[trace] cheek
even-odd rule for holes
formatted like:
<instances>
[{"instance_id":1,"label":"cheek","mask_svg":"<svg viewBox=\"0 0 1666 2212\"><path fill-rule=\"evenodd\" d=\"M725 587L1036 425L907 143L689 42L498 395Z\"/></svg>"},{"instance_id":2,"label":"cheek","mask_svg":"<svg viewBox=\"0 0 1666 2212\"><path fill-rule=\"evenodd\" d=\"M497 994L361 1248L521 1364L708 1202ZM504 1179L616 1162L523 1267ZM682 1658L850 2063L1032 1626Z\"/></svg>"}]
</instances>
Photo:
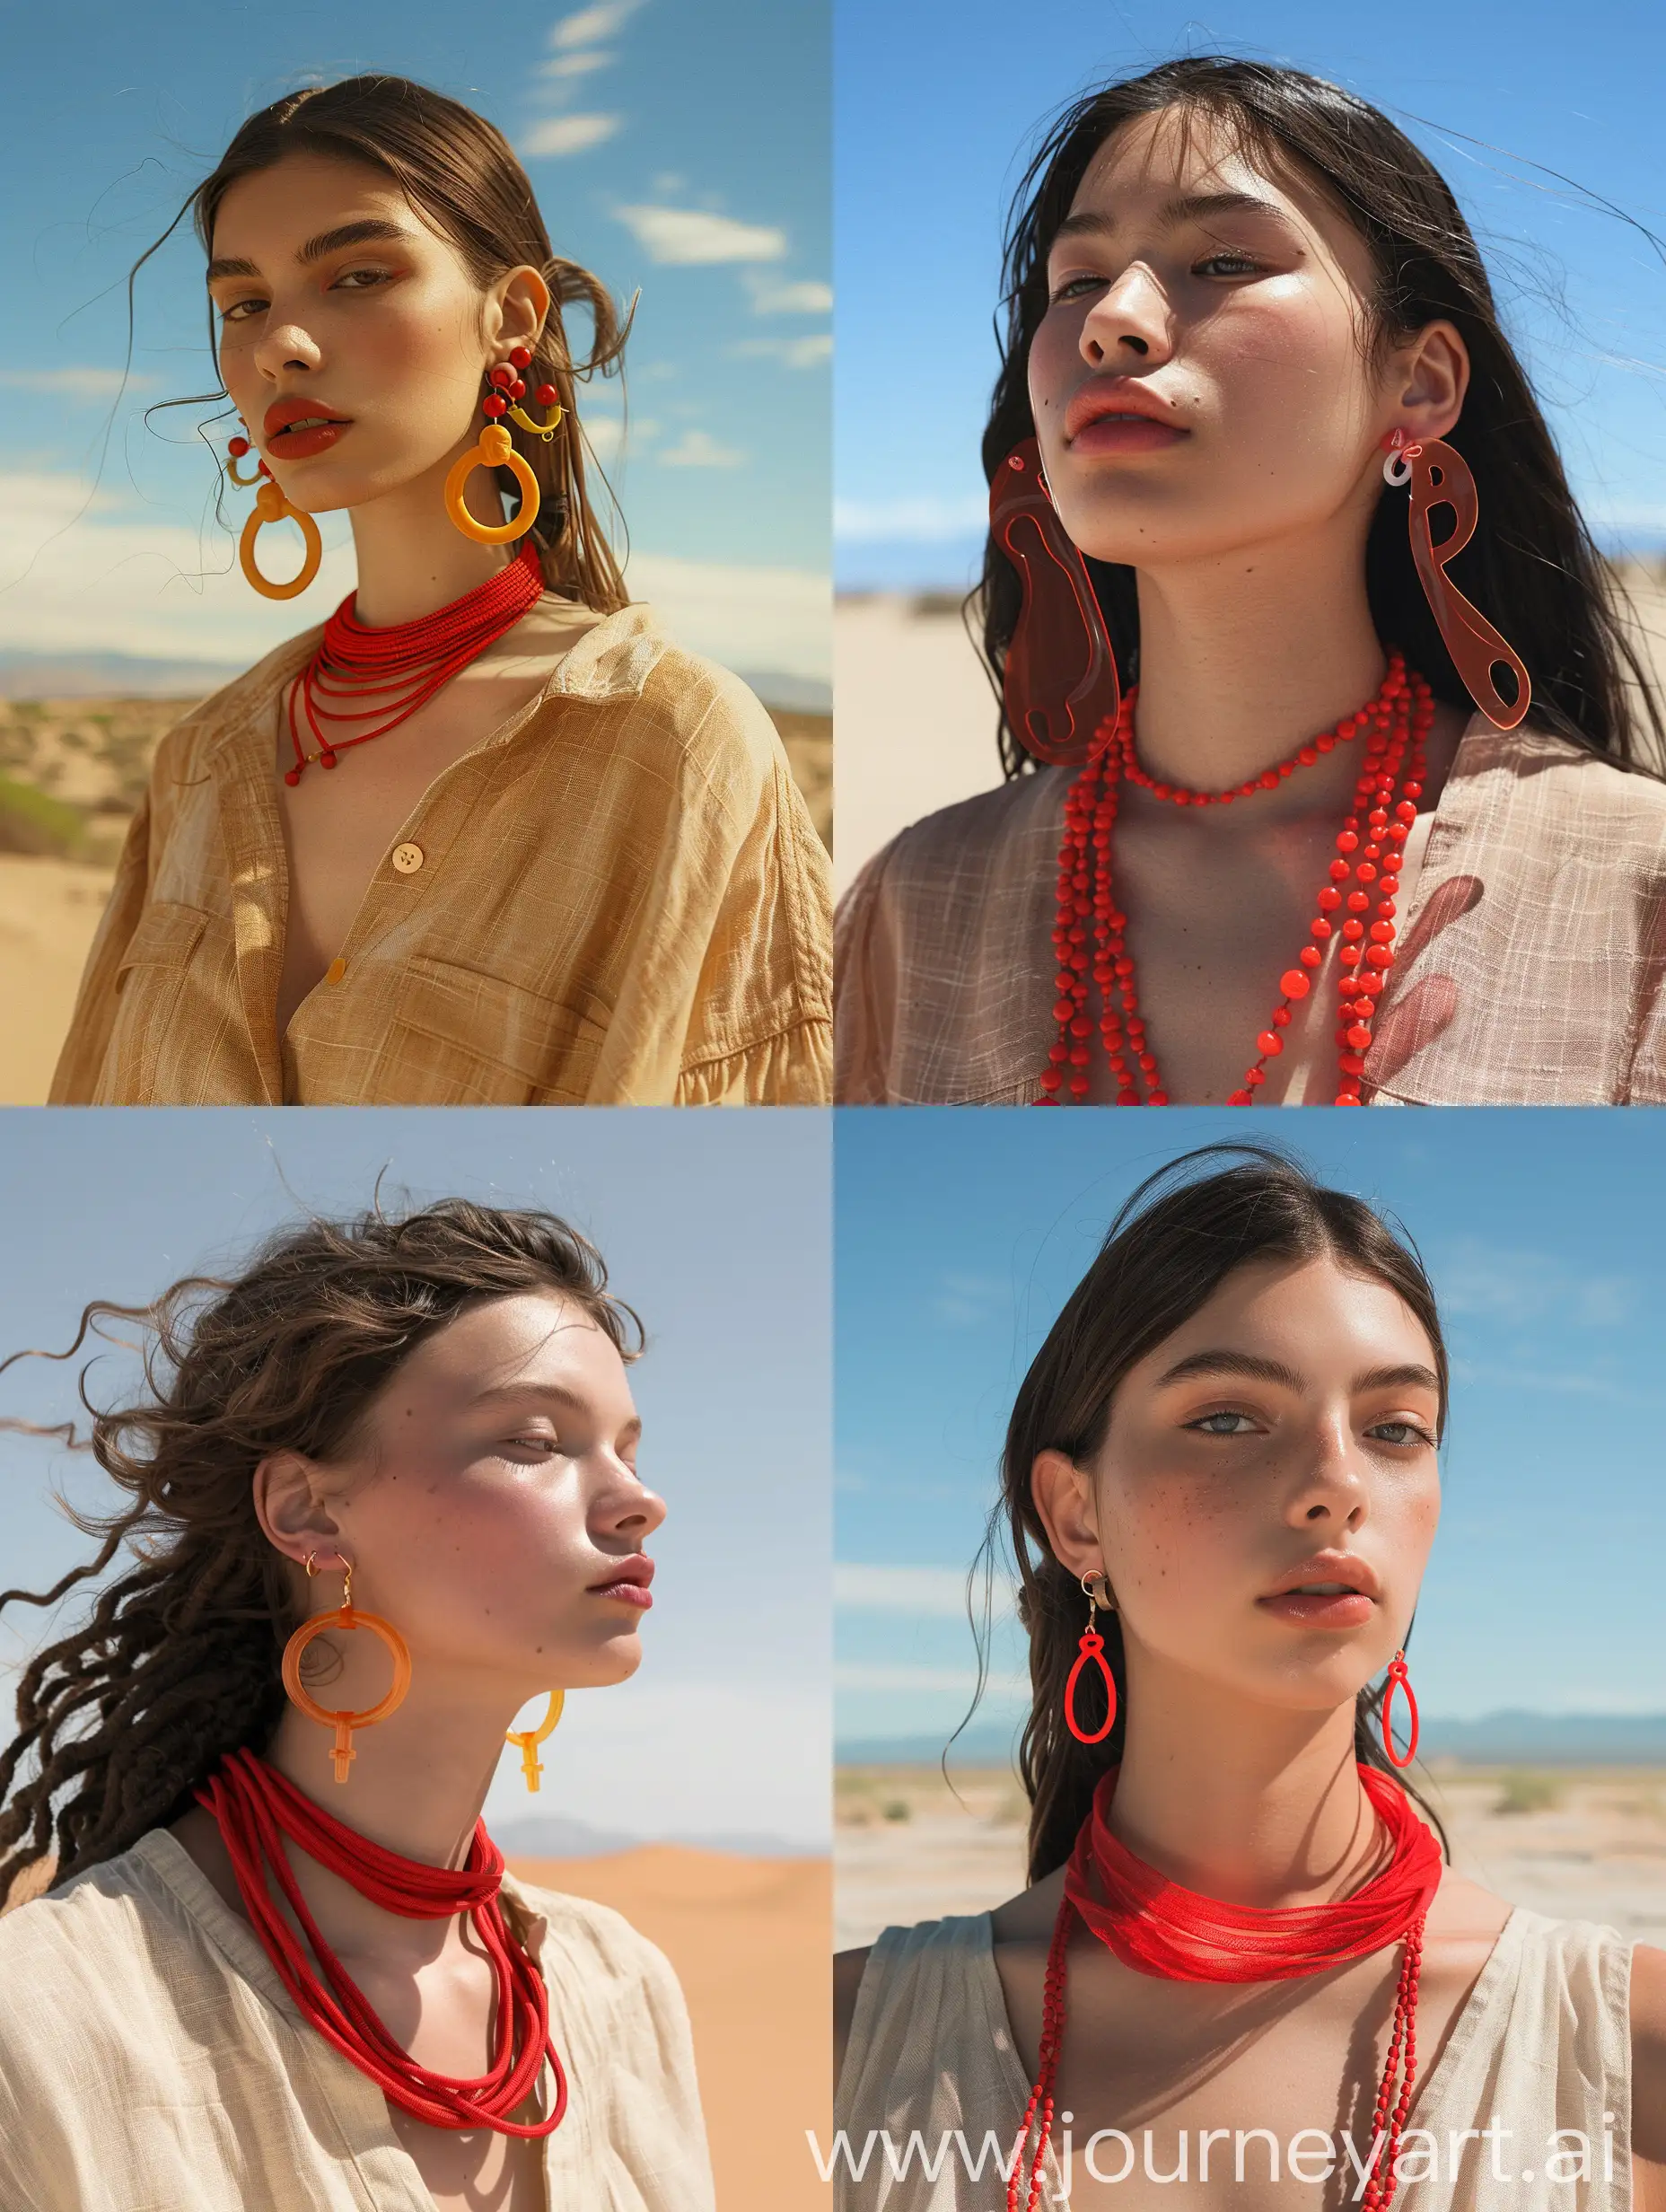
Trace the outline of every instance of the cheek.
<instances>
[{"instance_id":1,"label":"cheek","mask_svg":"<svg viewBox=\"0 0 1666 2212\"><path fill-rule=\"evenodd\" d=\"M1228 434L1253 427L1258 446L1263 451L1307 446L1331 424L1353 420L1360 412L1363 370L1352 327L1337 303L1326 302L1305 289L1279 300L1245 305L1214 319L1200 333L1196 356L1199 368L1218 385L1222 423Z\"/></svg>"},{"instance_id":2,"label":"cheek","mask_svg":"<svg viewBox=\"0 0 1666 2212\"><path fill-rule=\"evenodd\" d=\"M1044 319L1032 338L1027 367L1027 379L1032 413L1040 430L1050 413L1061 412L1085 368L1080 351L1082 314L1053 310Z\"/></svg>"}]
</instances>

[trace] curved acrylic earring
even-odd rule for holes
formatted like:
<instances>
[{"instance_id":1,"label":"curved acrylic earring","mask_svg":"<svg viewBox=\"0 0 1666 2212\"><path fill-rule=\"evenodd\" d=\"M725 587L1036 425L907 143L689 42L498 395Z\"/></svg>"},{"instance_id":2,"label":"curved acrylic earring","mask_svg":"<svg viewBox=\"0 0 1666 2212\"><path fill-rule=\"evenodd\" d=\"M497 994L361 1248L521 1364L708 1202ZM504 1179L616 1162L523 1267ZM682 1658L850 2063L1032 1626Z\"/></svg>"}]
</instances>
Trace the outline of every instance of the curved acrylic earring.
<instances>
[{"instance_id":1,"label":"curved acrylic earring","mask_svg":"<svg viewBox=\"0 0 1666 2212\"><path fill-rule=\"evenodd\" d=\"M240 476L235 462L252 450L249 439L240 436L229 440L226 472L231 481L242 488L259 484L256 503L243 527L239 544L240 563L248 582L262 595L274 599L288 599L303 592L316 576L321 561L321 537L312 515L293 505L286 498L264 461L259 461L255 476ZM305 549L303 568L289 583L275 583L261 575L256 557L256 540L263 526L286 519L295 521L302 530Z\"/></svg>"},{"instance_id":2,"label":"curved acrylic earring","mask_svg":"<svg viewBox=\"0 0 1666 2212\"><path fill-rule=\"evenodd\" d=\"M1385 1751L1391 1763L1397 1767L1407 1766L1416 1756L1419 1729L1417 1705L1409 1680L1404 1651L1396 1652L1390 1664L1380 1715ZM1403 1759L1394 1750L1390 1714L1396 1688L1403 1690L1409 1708L1410 1723L1408 1748Z\"/></svg>"},{"instance_id":3,"label":"curved acrylic earring","mask_svg":"<svg viewBox=\"0 0 1666 2212\"><path fill-rule=\"evenodd\" d=\"M1080 1639L1078 1655L1067 1679L1064 1698L1065 1719L1072 1735L1083 1744L1098 1743L1109 1734L1118 1716L1118 1698L1114 1677L1103 1656L1104 1640L1093 1625L1100 1602L1091 1584L1105 1582L1104 1576L1095 1570L1080 1577L1082 1588L1090 1601L1090 1622ZM1091 1662L1098 1667L1104 1682L1109 1707L1104 1724L1096 1731L1089 1734L1081 1727L1074 1712L1076 1686L1083 1669ZM1105 1610L1115 1610L1107 1602Z\"/></svg>"},{"instance_id":4,"label":"curved acrylic earring","mask_svg":"<svg viewBox=\"0 0 1666 2212\"><path fill-rule=\"evenodd\" d=\"M522 1753L524 1778L530 1792L536 1794L539 1788L539 1780L543 1769L536 1755L537 1748L554 1730L564 1709L565 1691L557 1688L549 1693L548 1708L544 1719L537 1729L529 1731L506 1731L505 1742L519 1748Z\"/></svg>"},{"instance_id":5,"label":"curved acrylic earring","mask_svg":"<svg viewBox=\"0 0 1666 2212\"><path fill-rule=\"evenodd\" d=\"M1022 606L1004 658L1004 698L1007 719L1017 740L1037 759L1049 765L1083 766L1109 744L1121 702L1116 661L1098 601L1079 550L1065 533L1047 485L1035 437L1022 442L997 467L990 487L990 532L1018 572L1023 592Z\"/></svg>"},{"instance_id":6,"label":"curved acrylic earring","mask_svg":"<svg viewBox=\"0 0 1666 2212\"><path fill-rule=\"evenodd\" d=\"M512 366L498 366L489 373L490 390L481 405L487 420L476 444L455 462L447 476L443 495L449 517L460 531L480 543L507 543L524 535L531 528L539 510L540 496L537 478L524 459L514 449L509 430L500 419L505 413L541 437L552 435L560 413L546 426L536 424L511 401L524 395L525 386L516 370L530 362L530 353L518 347L511 356ZM468 478L476 468L510 467L522 494L520 508L512 522L495 525L480 522L469 512L464 496ZM545 386L539 390L553 394L555 388Z\"/></svg>"},{"instance_id":7,"label":"curved acrylic earring","mask_svg":"<svg viewBox=\"0 0 1666 2212\"><path fill-rule=\"evenodd\" d=\"M1478 498L1473 476L1461 453L1441 439L1411 442L1399 427L1385 438L1384 482L1395 487L1409 483L1408 525L1412 554L1422 586L1453 664L1478 708L1498 727L1509 731L1523 720L1531 701L1530 680L1524 663L1508 643L1444 574L1448 563L1469 542L1478 521ZM1432 535L1431 512L1442 505L1450 506L1455 518L1452 532L1437 545ZM1514 703L1505 701L1494 681L1493 671L1500 663L1513 672L1518 690Z\"/></svg>"},{"instance_id":8,"label":"curved acrylic earring","mask_svg":"<svg viewBox=\"0 0 1666 2212\"><path fill-rule=\"evenodd\" d=\"M351 1597L353 1566L342 1559L346 1577L341 1608L308 1618L291 1636L284 1652L282 1668L284 1685L290 1698L306 1716L337 1731L332 1753L336 1782L345 1785L355 1752L352 1745L352 1730L372 1725L386 1717L401 1703L408 1689L411 1674L410 1653L401 1636L384 1618L354 1609ZM393 1658L393 1677L390 1690L376 1705L361 1711L323 1709L301 1683L300 1657L314 1637L330 1628L370 1630L384 1643ZM309 1578L315 1573L315 1554L309 1554L305 1564Z\"/></svg>"}]
</instances>

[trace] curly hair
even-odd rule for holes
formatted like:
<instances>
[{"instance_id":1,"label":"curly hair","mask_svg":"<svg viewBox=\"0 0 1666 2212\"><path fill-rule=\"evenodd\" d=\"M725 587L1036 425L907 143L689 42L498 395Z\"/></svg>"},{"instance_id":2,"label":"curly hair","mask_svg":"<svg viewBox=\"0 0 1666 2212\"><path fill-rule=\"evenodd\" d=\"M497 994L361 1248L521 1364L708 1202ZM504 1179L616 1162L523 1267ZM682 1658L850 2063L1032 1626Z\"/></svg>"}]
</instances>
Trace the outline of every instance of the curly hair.
<instances>
[{"instance_id":1,"label":"curly hair","mask_svg":"<svg viewBox=\"0 0 1666 2212\"><path fill-rule=\"evenodd\" d=\"M275 1233L232 1280L188 1276L143 1308L97 1301L84 1308L74 1343L60 1353L16 1352L8 1358L71 1359L105 1320L140 1324L145 1383L127 1403L100 1410L88 1397L85 1367L77 1388L92 1423L85 1448L131 1502L106 1516L66 1508L83 1532L102 1537L98 1553L44 1593L5 1590L0 1602L51 1606L75 1585L101 1576L125 1545L139 1562L101 1591L88 1619L30 1660L16 1694L17 1734L0 1756L0 1908L27 1872L34 1892L47 1860L57 1858L50 1887L127 1849L142 1833L188 1811L193 1789L229 1751L267 1743L285 1708L280 1657L297 1619L281 1558L262 1533L253 1504L252 1474L262 1458L283 1448L325 1461L353 1451L376 1397L413 1349L470 1305L518 1293L557 1292L598 1325L628 1362L645 1341L637 1314L608 1290L606 1264L584 1235L547 1211L494 1208L452 1198L396 1217L372 1210L347 1220L314 1220Z\"/></svg>"}]
</instances>

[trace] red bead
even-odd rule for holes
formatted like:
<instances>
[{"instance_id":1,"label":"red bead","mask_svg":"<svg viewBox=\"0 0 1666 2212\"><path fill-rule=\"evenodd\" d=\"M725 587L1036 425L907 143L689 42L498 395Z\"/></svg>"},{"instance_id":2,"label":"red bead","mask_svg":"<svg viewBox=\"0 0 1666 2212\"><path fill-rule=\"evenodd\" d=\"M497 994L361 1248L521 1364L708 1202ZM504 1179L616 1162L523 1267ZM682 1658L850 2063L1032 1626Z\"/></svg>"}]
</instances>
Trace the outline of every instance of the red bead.
<instances>
[{"instance_id":1,"label":"red bead","mask_svg":"<svg viewBox=\"0 0 1666 2212\"><path fill-rule=\"evenodd\" d=\"M551 383L546 382L538 387L535 396L539 404L547 408L555 404L559 397L557 388Z\"/></svg>"},{"instance_id":2,"label":"red bead","mask_svg":"<svg viewBox=\"0 0 1666 2212\"><path fill-rule=\"evenodd\" d=\"M1253 1067L1246 1073L1245 1084L1250 1086L1258 1086L1266 1081L1265 1071L1258 1067Z\"/></svg>"},{"instance_id":3,"label":"red bead","mask_svg":"<svg viewBox=\"0 0 1666 2212\"><path fill-rule=\"evenodd\" d=\"M1347 879L1352 873L1352 869L1346 861L1339 859L1329 864L1328 873L1334 882L1339 882Z\"/></svg>"},{"instance_id":4,"label":"red bead","mask_svg":"<svg viewBox=\"0 0 1666 2212\"><path fill-rule=\"evenodd\" d=\"M287 785L293 787L297 785L301 779L302 769L298 766L285 771L284 779Z\"/></svg>"},{"instance_id":5,"label":"red bead","mask_svg":"<svg viewBox=\"0 0 1666 2212\"><path fill-rule=\"evenodd\" d=\"M1337 851L1342 854L1350 854L1356 850L1360 842L1358 836L1352 830L1345 830L1337 837L1336 844Z\"/></svg>"},{"instance_id":6,"label":"red bead","mask_svg":"<svg viewBox=\"0 0 1666 2212\"><path fill-rule=\"evenodd\" d=\"M1317 903L1322 912L1333 912L1341 902L1341 893L1334 888L1328 886L1319 891Z\"/></svg>"},{"instance_id":7,"label":"red bead","mask_svg":"<svg viewBox=\"0 0 1666 2212\"><path fill-rule=\"evenodd\" d=\"M228 453L233 457L240 458L247 454L250 450L250 441L246 438L239 436L231 439L228 443Z\"/></svg>"},{"instance_id":8,"label":"red bead","mask_svg":"<svg viewBox=\"0 0 1666 2212\"><path fill-rule=\"evenodd\" d=\"M320 766L327 770L334 768L338 764L338 756L332 749L326 747L320 752L319 758Z\"/></svg>"},{"instance_id":9,"label":"red bead","mask_svg":"<svg viewBox=\"0 0 1666 2212\"><path fill-rule=\"evenodd\" d=\"M1377 921L1370 925L1368 935L1377 945L1390 943L1396 934L1393 924L1386 921Z\"/></svg>"},{"instance_id":10,"label":"red bead","mask_svg":"<svg viewBox=\"0 0 1666 2212\"><path fill-rule=\"evenodd\" d=\"M1290 969L1281 976L1279 986L1282 994L1287 999L1301 999L1308 994L1310 988L1310 979L1301 969Z\"/></svg>"},{"instance_id":11,"label":"red bead","mask_svg":"<svg viewBox=\"0 0 1666 2212\"><path fill-rule=\"evenodd\" d=\"M1366 910L1372 903L1369 897L1363 891L1356 890L1348 894L1346 903L1350 912L1361 913Z\"/></svg>"},{"instance_id":12,"label":"red bead","mask_svg":"<svg viewBox=\"0 0 1666 2212\"><path fill-rule=\"evenodd\" d=\"M1342 924L1342 935L1351 943L1361 939L1364 934L1364 925L1355 918L1350 918Z\"/></svg>"},{"instance_id":13,"label":"red bead","mask_svg":"<svg viewBox=\"0 0 1666 2212\"><path fill-rule=\"evenodd\" d=\"M522 379L516 378L507 388L510 398L517 402L525 396L526 386Z\"/></svg>"},{"instance_id":14,"label":"red bead","mask_svg":"<svg viewBox=\"0 0 1666 2212\"><path fill-rule=\"evenodd\" d=\"M507 391L516 380L512 369L501 364L493 368L489 375L489 382L500 390Z\"/></svg>"},{"instance_id":15,"label":"red bead","mask_svg":"<svg viewBox=\"0 0 1666 2212\"><path fill-rule=\"evenodd\" d=\"M517 346L512 351L509 359L512 365L518 370L522 370L530 364L532 357L530 350L523 346Z\"/></svg>"},{"instance_id":16,"label":"red bead","mask_svg":"<svg viewBox=\"0 0 1666 2212\"><path fill-rule=\"evenodd\" d=\"M482 412L489 418L500 417L506 412L507 403L502 397L495 393L485 399L482 404Z\"/></svg>"},{"instance_id":17,"label":"red bead","mask_svg":"<svg viewBox=\"0 0 1666 2212\"><path fill-rule=\"evenodd\" d=\"M1373 967L1385 970L1393 964L1394 955L1390 948L1381 944L1372 944L1365 953L1366 961Z\"/></svg>"},{"instance_id":18,"label":"red bead","mask_svg":"<svg viewBox=\"0 0 1666 2212\"><path fill-rule=\"evenodd\" d=\"M1292 1019L1292 1013L1289 1006L1282 1005L1276 1008L1272 1016L1273 1024L1276 1027L1287 1026Z\"/></svg>"},{"instance_id":19,"label":"red bead","mask_svg":"<svg viewBox=\"0 0 1666 2212\"><path fill-rule=\"evenodd\" d=\"M1055 1020L1063 1023L1072 1020L1075 1011L1074 999L1061 996L1056 1003L1053 1010Z\"/></svg>"},{"instance_id":20,"label":"red bead","mask_svg":"<svg viewBox=\"0 0 1666 2212\"><path fill-rule=\"evenodd\" d=\"M1149 1095L1148 1103L1153 1106L1167 1106L1170 1102L1168 1093L1161 1089L1153 1089Z\"/></svg>"},{"instance_id":21,"label":"red bead","mask_svg":"<svg viewBox=\"0 0 1666 2212\"><path fill-rule=\"evenodd\" d=\"M271 472L267 463L262 460L258 464L258 473L271 481Z\"/></svg>"},{"instance_id":22,"label":"red bead","mask_svg":"<svg viewBox=\"0 0 1666 2212\"><path fill-rule=\"evenodd\" d=\"M1323 955L1313 946L1310 945L1303 949L1299 957L1302 966L1310 969L1316 969L1321 965Z\"/></svg>"},{"instance_id":23,"label":"red bead","mask_svg":"<svg viewBox=\"0 0 1666 2212\"><path fill-rule=\"evenodd\" d=\"M1282 1039L1275 1031L1267 1030L1260 1033L1257 1040L1258 1048L1264 1057L1273 1057L1283 1050Z\"/></svg>"},{"instance_id":24,"label":"red bead","mask_svg":"<svg viewBox=\"0 0 1666 2212\"><path fill-rule=\"evenodd\" d=\"M1041 1085L1045 1091L1055 1092L1060 1087L1063 1078L1059 1069L1050 1066L1043 1071L1040 1079Z\"/></svg>"},{"instance_id":25,"label":"red bead","mask_svg":"<svg viewBox=\"0 0 1666 2212\"><path fill-rule=\"evenodd\" d=\"M1232 1106L1250 1106L1253 1103L1252 1093L1247 1089L1241 1089L1231 1093L1227 1102Z\"/></svg>"},{"instance_id":26,"label":"red bead","mask_svg":"<svg viewBox=\"0 0 1666 2212\"><path fill-rule=\"evenodd\" d=\"M1371 1042L1372 1033L1369 1028L1363 1023L1355 1023L1346 1032L1347 1042L1357 1051L1363 1052Z\"/></svg>"}]
</instances>

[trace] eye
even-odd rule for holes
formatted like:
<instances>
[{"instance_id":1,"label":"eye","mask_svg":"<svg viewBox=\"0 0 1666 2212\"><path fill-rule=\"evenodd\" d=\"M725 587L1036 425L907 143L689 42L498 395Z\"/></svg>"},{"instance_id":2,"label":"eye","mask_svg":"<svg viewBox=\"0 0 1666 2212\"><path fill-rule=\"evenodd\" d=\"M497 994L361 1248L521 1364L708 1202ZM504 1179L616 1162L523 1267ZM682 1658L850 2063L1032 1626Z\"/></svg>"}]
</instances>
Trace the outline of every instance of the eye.
<instances>
[{"instance_id":1,"label":"eye","mask_svg":"<svg viewBox=\"0 0 1666 2212\"><path fill-rule=\"evenodd\" d=\"M1254 1420L1248 1414L1236 1410L1221 1410L1201 1418L1184 1426L1211 1435L1232 1435L1253 1432L1256 1426ZM1215 1426L1218 1424L1241 1424L1241 1426Z\"/></svg>"},{"instance_id":2,"label":"eye","mask_svg":"<svg viewBox=\"0 0 1666 2212\"><path fill-rule=\"evenodd\" d=\"M263 298L246 298L233 303L221 311L222 326L250 319L252 312L263 310L268 304Z\"/></svg>"},{"instance_id":3,"label":"eye","mask_svg":"<svg viewBox=\"0 0 1666 2212\"><path fill-rule=\"evenodd\" d=\"M1101 288L1110 280L1101 275L1078 275L1062 279L1049 293L1049 304L1057 304L1081 295L1084 289Z\"/></svg>"},{"instance_id":4,"label":"eye","mask_svg":"<svg viewBox=\"0 0 1666 2212\"><path fill-rule=\"evenodd\" d=\"M1261 265L1247 255L1231 250L1223 250L1206 258L1193 266L1194 275L1213 270L1219 275L1240 276L1256 273ZM1223 269L1222 264L1232 265Z\"/></svg>"},{"instance_id":5,"label":"eye","mask_svg":"<svg viewBox=\"0 0 1666 2212\"><path fill-rule=\"evenodd\" d=\"M1416 1444L1433 1446L1435 1441L1433 1435L1420 1425L1407 1420L1390 1420L1374 1424L1366 1433L1394 1445L1403 1446Z\"/></svg>"},{"instance_id":6,"label":"eye","mask_svg":"<svg viewBox=\"0 0 1666 2212\"><path fill-rule=\"evenodd\" d=\"M346 271L338 277L330 288L369 288L389 281L391 272L384 268L364 268Z\"/></svg>"}]
</instances>

